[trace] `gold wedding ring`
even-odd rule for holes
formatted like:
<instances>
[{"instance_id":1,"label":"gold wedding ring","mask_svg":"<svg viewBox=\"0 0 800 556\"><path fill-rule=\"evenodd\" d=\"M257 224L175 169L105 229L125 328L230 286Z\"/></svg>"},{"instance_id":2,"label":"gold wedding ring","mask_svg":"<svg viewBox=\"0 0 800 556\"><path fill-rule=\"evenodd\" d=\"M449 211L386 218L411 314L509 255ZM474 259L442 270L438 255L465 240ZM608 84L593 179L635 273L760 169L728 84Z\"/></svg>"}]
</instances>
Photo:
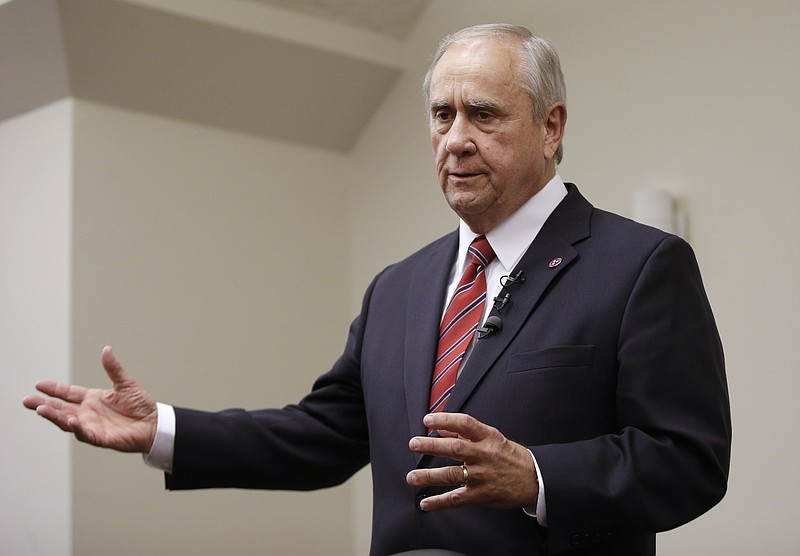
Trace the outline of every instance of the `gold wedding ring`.
<instances>
[{"instance_id":1,"label":"gold wedding ring","mask_svg":"<svg viewBox=\"0 0 800 556\"><path fill-rule=\"evenodd\" d=\"M469 474L466 465L462 463L461 467L463 476L461 484L462 487L466 486L468 482L469 478Z\"/></svg>"}]
</instances>

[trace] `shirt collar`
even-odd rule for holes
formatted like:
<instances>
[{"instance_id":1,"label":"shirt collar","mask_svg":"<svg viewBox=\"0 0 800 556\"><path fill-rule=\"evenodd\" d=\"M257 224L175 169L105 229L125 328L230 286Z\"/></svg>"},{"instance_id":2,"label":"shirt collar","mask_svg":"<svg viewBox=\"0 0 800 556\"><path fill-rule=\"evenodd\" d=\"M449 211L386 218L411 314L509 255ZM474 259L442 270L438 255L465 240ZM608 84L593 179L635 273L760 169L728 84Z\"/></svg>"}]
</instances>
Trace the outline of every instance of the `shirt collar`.
<instances>
[{"instance_id":1,"label":"shirt collar","mask_svg":"<svg viewBox=\"0 0 800 556\"><path fill-rule=\"evenodd\" d=\"M505 272L510 272L520 259L541 229L547 219L567 194L567 190L560 176L556 174L541 190L534 195L513 214L485 235L497 256L497 260L504 268ZM466 260L468 247L478 235L473 232L462 219L459 226L459 242L458 263L457 276L461 273Z\"/></svg>"}]
</instances>

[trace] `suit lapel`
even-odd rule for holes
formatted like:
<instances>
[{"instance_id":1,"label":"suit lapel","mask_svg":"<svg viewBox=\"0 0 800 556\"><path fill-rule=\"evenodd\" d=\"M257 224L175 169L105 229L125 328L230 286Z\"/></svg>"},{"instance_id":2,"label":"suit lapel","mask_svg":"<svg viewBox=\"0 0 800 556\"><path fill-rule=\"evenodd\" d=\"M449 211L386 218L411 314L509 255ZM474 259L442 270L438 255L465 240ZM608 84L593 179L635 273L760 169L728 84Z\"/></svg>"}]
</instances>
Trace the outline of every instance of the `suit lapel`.
<instances>
[{"instance_id":1,"label":"suit lapel","mask_svg":"<svg viewBox=\"0 0 800 556\"><path fill-rule=\"evenodd\" d=\"M527 320L552 282L574 262L578 255L573 244L588 236L592 207L580 194L574 185L568 184L569 193L552 214L511 274L513 277L520 270L524 272L525 282L506 285L500 295L510 294L510 303L500 311L493 307L491 314L500 317L502 321L502 331L478 340L457 381L454 389L447 403L446 412L459 412L474 390Z\"/></svg>"},{"instance_id":2,"label":"suit lapel","mask_svg":"<svg viewBox=\"0 0 800 556\"><path fill-rule=\"evenodd\" d=\"M589 236L592 207L572 184L566 184L569 191L567 196L551 215L525 254L512 272L512 276L520 270L524 271L525 283L506 286L500 294L511 293L511 301L500 313L494 308L490 314L499 316L503 323L502 331L478 341L463 370L447 403L447 411L454 412L460 411L475 389L531 315L539 301L555 278L573 264L578 255L574 247L575 243ZM450 270L458 249L458 233L454 232L447 236L414 270L410 280L410 292L407 310L404 355L404 381L409 427L412 435L426 435L427 431L421 420L428 411L431 374L435 360L438 332ZM558 264L550 263L559 259Z\"/></svg>"},{"instance_id":3,"label":"suit lapel","mask_svg":"<svg viewBox=\"0 0 800 556\"><path fill-rule=\"evenodd\" d=\"M405 391L409 425L412 435L425 435L427 431L422 421L428 410L431 377L436 355L438 333L450 271L458 249L458 233L454 232L444 238L436 249L431 250L426 259L416 266L411 277L409 298L406 316L406 338L404 350L404 373Z\"/></svg>"}]
</instances>

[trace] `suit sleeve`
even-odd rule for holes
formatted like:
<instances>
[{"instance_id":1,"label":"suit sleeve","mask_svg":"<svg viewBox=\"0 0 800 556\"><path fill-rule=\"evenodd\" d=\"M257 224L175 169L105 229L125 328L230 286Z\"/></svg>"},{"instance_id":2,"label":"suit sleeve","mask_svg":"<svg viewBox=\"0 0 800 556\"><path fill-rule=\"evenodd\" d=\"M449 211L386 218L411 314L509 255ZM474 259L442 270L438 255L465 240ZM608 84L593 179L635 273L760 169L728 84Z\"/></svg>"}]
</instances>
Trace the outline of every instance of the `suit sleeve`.
<instances>
[{"instance_id":1,"label":"suit sleeve","mask_svg":"<svg viewBox=\"0 0 800 556\"><path fill-rule=\"evenodd\" d=\"M234 409L213 413L180 408L176 408L176 425L175 448L172 473L166 475L166 487L172 490L225 487L300 490L323 488L341 483L369 462L369 446L360 371L360 353L371 287L365 296L364 311L351 325L344 353L329 371L317 379L310 393L297 404L278 409L250 411Z\"/></svg>"},{"instance_id":2,"label":"suit sleeve","mask_svg":"<svg viewBox=\"0 0 800 556\"><path fill-rule=\"evenodd\" d=\"M616 399L617 433L575 442L530 447L541 469L547 490L548 542L550 553L603 543L622 536L637 536L675 528L706 511L723 497L727 483L731 435L730 411L721 344L692 249L681 239L671 236L663 240L647 258L630 294L619 333Z\"/></svg>"}]
</instances>

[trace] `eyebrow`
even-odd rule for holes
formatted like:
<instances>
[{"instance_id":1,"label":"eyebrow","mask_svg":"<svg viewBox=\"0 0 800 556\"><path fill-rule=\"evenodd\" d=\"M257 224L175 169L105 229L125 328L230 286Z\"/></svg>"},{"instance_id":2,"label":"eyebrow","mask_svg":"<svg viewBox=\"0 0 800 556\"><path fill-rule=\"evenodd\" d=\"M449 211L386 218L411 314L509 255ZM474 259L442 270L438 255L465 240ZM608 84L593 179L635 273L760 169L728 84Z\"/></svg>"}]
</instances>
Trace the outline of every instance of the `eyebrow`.
<instances>
[{"instance_id":1,"label":"eyebrow","mask_svg":"<svg viewBox=\"0 0 800 556\"><path fill-rule=\"evenodd\" d=\"M475 110L488 110L492 112L500 112L501 110L499 106L495 103L491 101L485 100L476 100L474 101L470 101L467 103L469 107Z\"/></svg>"},{"instance_id":2,"label":"eyebrow","mask_svg":"<svg viewBox=\"0 0 800 556\"><path fill-rule=\"evenodd\" d=\"M444 100L432 100L430 103L430 112L432 113L437 111L437 110L450 107L450 103Z\"/></svg>"},{"instance_id":3,"label":"eyebrow","mask_svg":"<svg viewBox=\"0 0 800 556\"><path fill-rule=\"evenodd\" d=\"M494 102L486 100L474 100L466 102L468 107L474 110L488 110L494 112L501 112L500 107ZM430 103L430 111L435 112L440 109L446 108L450 108L450 102L443 100L432 100Z\"/></svg>"}]
</instances>

